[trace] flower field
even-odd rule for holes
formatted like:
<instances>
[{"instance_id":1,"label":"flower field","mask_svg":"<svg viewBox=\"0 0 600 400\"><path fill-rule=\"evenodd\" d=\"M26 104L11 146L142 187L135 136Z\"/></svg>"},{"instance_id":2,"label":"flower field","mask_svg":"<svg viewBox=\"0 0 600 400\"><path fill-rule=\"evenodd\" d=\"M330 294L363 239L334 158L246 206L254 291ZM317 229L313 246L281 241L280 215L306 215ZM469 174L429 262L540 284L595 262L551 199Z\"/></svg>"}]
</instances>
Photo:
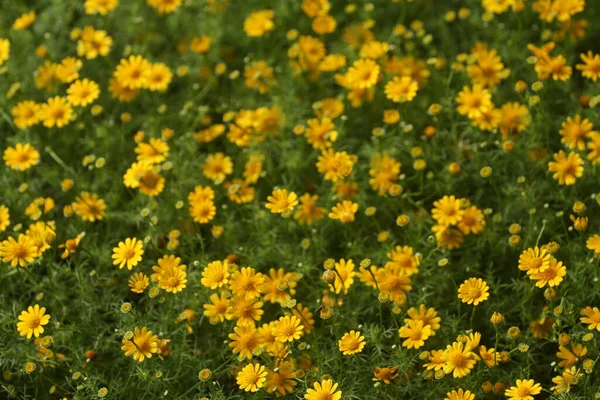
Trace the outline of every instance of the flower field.
<instances>
[{"instance_id":1,"label":"flower field","mask_svg":"<svg viewBox=\"0 0 600 400\"><path fill-rule=\"evenodd\" d=\"M0 314L0 399L126 399L485 400L600 400L600 23L600 0L289 0L26 0L4 2L0 16Z\"/></svg>"}]
</instances>

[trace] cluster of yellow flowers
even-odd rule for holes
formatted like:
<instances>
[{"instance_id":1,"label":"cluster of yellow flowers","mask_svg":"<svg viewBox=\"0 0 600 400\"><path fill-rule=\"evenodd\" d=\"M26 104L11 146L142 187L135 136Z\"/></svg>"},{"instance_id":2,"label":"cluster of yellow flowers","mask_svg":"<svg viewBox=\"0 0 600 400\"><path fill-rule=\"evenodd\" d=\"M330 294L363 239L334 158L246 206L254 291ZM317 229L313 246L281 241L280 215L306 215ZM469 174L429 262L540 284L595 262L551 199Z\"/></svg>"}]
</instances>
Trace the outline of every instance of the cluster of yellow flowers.
<instances>
[{"instance_id":1,"label":"cluster of yellow flowers","mask_svg":"<svg viewBox=\"0 0 600 400\"><path fill-rule=\"evenodd\" d=\"M7 76L5 128L15 135L1 139L5 169L0 207L0 257L17 283L38 279L39 285L12 294L4 308L23 310L9 319L19 351L28 357L22 370L29 375L62 365L78 380L80 365L59 351L54 340L95 341L82 369L96 360L101 347L120 355L114 366L127 362L144 367L182 355L178 362L202 360L197 385L179 395L184 398L197 388L224 396L230 389L249 396L301 396L308 400L339 400L350 393L353 398L393 398L386 389L403 386L392 396L412 398L411 382L441 381L431 392L451 400L475 400L477 393L503 395L512 400L532 400L546 389L558 395L594 387L600 314L592 288L600 255L600 234L586 233L595 223L584 201L600 201L593 185L600 160L600 131L594 130L598 120L600 55L573 45L595 28L582 15L597 17L600 8L582 0L464 0L471 8L406 0L391 0L385 6L329 0L302 0L297 3L256 2L157 0L86 0L71 7L59 46L35 41L51 12L46 4L21 14L0 38L0 75ZM98 303L119 300L122 318L115 332L121 348L78 320L64 317L70 285L80 285L82 292L95 285L112 294ZM359 392L351 374L366 368L377 394ZM189 30L187 21L193 13L223 18ZM187 340L206 330L207 342L224 344L218 350ZM49 282L66 272L77 278L77 283ZM506 309L511 291L526 296ZM132 18L135 26L120 32L116 24ZM521 32L535 21L530 44ZM495 37L470 35L477 25ZM524 338L518 323L528 324L532 340ZM127 378L149 381L148 369ZM21 73L21 58L32 59L29 70ZM35 43L30 54L22 55L22 43ZM109 395L106 387L95 388L100 399ZM531 365L539 355L551 365ZM166 56L151 49L163 44ZM80 273L91 260L95 269ZM118 13L126 7L138 16ZM574 396L592 396L592 388Z\"/></svg>"}]
</instances>

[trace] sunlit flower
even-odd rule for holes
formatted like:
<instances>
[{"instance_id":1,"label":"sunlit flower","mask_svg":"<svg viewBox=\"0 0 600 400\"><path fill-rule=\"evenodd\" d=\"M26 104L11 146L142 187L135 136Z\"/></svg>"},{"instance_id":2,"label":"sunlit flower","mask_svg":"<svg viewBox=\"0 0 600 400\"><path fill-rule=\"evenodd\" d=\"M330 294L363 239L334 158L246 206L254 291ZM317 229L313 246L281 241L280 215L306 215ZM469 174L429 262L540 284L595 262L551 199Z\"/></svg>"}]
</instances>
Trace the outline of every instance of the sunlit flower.
<instances>
[{"instance_id":1,"label":"sunlit flower","mask_svg":"<svg viewBox=\"0 0 600 400\"><path fill-rule=\"evenodd\" d=\"M47 308L36 305L34 306L29 306L26 311L22 311L18 318L17 329L19 332L20 336L26 336L29 340L32 336L39 337L44 331L44 325L47 325L51 317L50 314L45 314Z\"/></svg>"}]
</instances>

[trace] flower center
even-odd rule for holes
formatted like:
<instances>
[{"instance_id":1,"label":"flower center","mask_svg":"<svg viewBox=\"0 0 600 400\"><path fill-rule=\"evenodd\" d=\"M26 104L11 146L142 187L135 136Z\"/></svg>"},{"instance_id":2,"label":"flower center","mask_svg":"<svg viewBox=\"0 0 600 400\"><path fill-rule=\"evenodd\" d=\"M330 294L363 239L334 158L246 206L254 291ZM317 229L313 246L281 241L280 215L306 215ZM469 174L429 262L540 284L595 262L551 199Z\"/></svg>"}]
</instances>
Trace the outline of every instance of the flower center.
<instances>
[{"instance_id":1,"label":"flower center","mask_svg":"<svg viewBox=\"0 0 600 400\"><path fill-rule=\"evenodd\" d=\"M30 320L29 325L31 329L35 329L39 327L40 325L40 321L41 321L39 317L34 317L34 318Z\"/></svg>"},{"instance_id":2,"label":"flower center","mask_svg":"<svg viewBox=\"0 0 600 400\"><path fill-rule=\"evenodd\" d=\"M284 329L284 335L290 337L294 335L296 331L296 329L294 326L290 325Z\"/></svg>"},{"instance_id":3,"label":"flower center","mask_svg":"<svg viewBox=\"0 0 600 400\"><path fill-rule=\"evenodd\" d=\"M468 296L473 299L479 298L481 295L481 290L478 288L472 287L474 288L470 288L468 292Z\"/></svg>"},{"instance_id":4,"label":"flower center","mask_svg":"<svg viewBox=\"0 0 600 400\"><path fill-rule=\"evenodd\" d=\"M124 251L123 256L126 259L130 259L134 257L135 255L135 250L131 248L128 248Z\"/></svg>"},{"instance_id":5,"label":"flower center","mask_svg":"<svg viewBox=\"0 0 600 400\"><path fill-rule=\"evenodd\" d=\"M17 245L14 249L14 258L24 258L27 256L28 252L26 247L22 245Z\"/></svg>"},{"instance_id":6,"label":"flower center","mask_svg":"<svg viewBox=\"0 0 600 400\"><path fill-rule=\"evenodd\" d=\"M455 368L465 368L467 365L467 358L461 353L457 353L452 356L452 364L453 364Z\"/></svg>"}]
</instances>

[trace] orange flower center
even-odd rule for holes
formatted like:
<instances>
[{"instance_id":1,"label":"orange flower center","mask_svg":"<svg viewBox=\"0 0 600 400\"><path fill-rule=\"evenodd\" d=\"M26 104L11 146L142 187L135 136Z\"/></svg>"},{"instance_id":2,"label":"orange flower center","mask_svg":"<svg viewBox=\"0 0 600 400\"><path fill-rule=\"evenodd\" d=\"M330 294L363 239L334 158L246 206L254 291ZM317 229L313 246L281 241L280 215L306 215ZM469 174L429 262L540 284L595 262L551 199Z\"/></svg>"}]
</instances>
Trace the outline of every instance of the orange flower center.
<instances>
[{"instance_id":1,"label":"orange flower center","mask_svg":"<svg viewBox=\"0 0 600 400\"><path fill-rule=\"evenodd\" d=\"M39 317L35 317L29 321L29 325L30 329L35 329L39 327L40 325L41 320Z\"/></svg>"},{"instance_id":2,"label":"orange flower center","mask_svg":"<svg viewBox=\"0 0 600 400\"><path fill-rule=\"evenodd\" d=\"M480 289L475 287L471 287L468 292L468 296L473 299L476 299L480 297L482 293Z\"/></svg>"},{"instance_id":3,"label":"orange flower center","mask_svg":"<svg viewBox=\"0 0 600 400\"><path fill-rule=\"evenodd\" d=\"M27 257L28 253L28 249L25 246L21 245L16 245L14 249L14 258L18 258L18 259Z\"/></svg>"},{"instance_id":4,"label":"orange flower center","mask_svg":"<svg viewBox=\"0 0 600 400\"><path fill-rule=\"evenodd\" d=\"M455 353L452 357L452 364L453 364L455 368L463 368L467 367L467 359L464 355L463 353Z\"/></svg>"},{"instance_id":5,"label":"orange flower center","mask_svg":"<svg viewBox=\"0 0 600 400\"><path fill-rule=\"evenodd\" d=\"M286 329L283 330L284 336L286 336L290 337L294 335L296 331L296 328L292 325L290 325L284 328Z\"/></svg>"},{"instance_id":6,"label":"orange flower center","mask_svg":"<svg viewBox=\"0 0 600 400\"><path fill-rule=\"evenodd\" d=\"M123 256L123 258L128 259L132 259L135 255L136 254L134 249L132 248L128 248L124 251Z\"/></svg>"}]
</instances>

